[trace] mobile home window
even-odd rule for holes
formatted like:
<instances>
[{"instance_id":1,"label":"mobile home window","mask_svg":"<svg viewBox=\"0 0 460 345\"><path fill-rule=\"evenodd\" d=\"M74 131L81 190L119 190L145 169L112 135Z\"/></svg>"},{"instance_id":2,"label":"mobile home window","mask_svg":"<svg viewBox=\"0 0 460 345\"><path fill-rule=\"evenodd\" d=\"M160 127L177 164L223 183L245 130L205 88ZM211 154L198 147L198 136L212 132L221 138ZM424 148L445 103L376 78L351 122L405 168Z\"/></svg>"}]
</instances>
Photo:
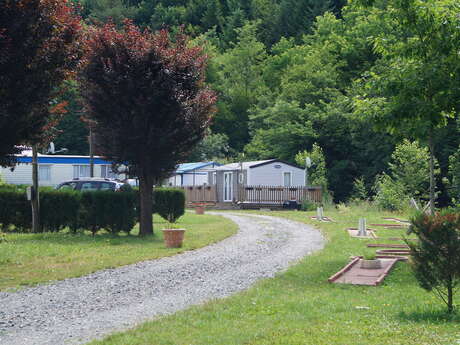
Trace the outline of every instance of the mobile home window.
<instances>
[{"instance_id":1,"label":"mobile home window","mask_svg":"<svg viewBox=\"0 0 460 345\"><path fill-rule=\"evenodd\" d=\"M39 165L39 169L38 174L39 181L51 181L51 166L47 165Z\"/></svg>"},{"instance_id":2,"label":"mobile home window","mask_svg":"<svg viewBox=\"0 0 460 345\"><path fill-rule=\"evenodd\" d=\"M88 165L75 165L73 166L74 174L74 178L83 178L90 177L90 166Z\"/></svg>"},{"instance_id":3,"label":"mobile home window","mask_svg":"<svg viewBox=\"0 0 460 345\"><path fill-rule=\"evenodd\" d=\"M238 176L238 180L239 184L243 184L244 180L244 176L243 173L239 173Z\"/></svg>"},{"instance_id":4,"label":"mobile home window","mask_svg":"<svg viewBox=\"0 0 460 345\"><path fill-rule=\"evenodd\" d=\"M112 171L112 169L110 165L102 165L101 168L101 177L106 178L111 178L115 179L118 177L116 173Z\"/></svg>"},{"instance_id":5,"label":"mobile home window","mask_svg":"<svg viewBox=\"0 0 460 345\"><path fill-rule=\"evenodd\" d=\"M283 173L284 181L284 186L286 187L290 187L292 183L292 176L291 172L285 172Z\"/></svg>"}]
</instances>

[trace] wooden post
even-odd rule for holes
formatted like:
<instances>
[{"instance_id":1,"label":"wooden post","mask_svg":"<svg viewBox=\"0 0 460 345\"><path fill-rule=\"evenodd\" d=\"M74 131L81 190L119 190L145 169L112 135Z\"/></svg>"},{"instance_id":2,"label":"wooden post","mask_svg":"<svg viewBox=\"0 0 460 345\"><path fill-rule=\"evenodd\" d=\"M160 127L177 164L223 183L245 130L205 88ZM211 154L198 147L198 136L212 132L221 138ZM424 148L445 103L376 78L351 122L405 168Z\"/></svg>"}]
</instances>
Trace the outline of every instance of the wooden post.
<instances>
[{"instance_id":1,"label":"wooden post","mask_svg":"<svg viewBox=\"0 0 460 345\"><path fill-rule=\"evenodd\" d=\"M32 229L33 233L41 232L40 222L39 209L39 192L38 169L38 157L37 146L33 144L32 149L32 185L33 183L32 190L31 202L32 212Z\"/></svg>"},{"instance_id":2,"label":"wooden post","mask_svg":"<svg viewBox=\"0 0 460 345\"><path fill-rule=\"evenodd\" d=\"M93 136L92 125L90 125L89 128L89 140L90 166L90 176L91 178L94 177L94 153L93 140Z\"/></svg>"}]
</instances>

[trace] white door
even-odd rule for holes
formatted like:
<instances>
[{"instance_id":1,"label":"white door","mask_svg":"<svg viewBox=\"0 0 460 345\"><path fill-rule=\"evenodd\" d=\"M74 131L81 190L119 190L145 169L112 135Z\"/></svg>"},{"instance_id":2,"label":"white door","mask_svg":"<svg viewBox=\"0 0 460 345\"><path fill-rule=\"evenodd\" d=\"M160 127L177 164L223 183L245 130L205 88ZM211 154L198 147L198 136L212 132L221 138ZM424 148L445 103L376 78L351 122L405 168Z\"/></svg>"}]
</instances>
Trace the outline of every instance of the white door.
<instances>
[{"instance_id":1,"label":"white door","mask_svg":"<svg viewBox=\"0 0 460 345\"><path fill-rule=\"evenodd\" d=\"M224 175L224 202L229 202L233 201L233 173L231 172L225 172Z\"/></svg>"},{"instance_id":2,"label":"white door","mask_svg":"<svg viewBox=\"0 0 460 345\"><path fill-rule=\"evenodd\" d=\"M292 176L291 172L284 172L283 177L284 187L290 187L292 183Z\"/></svg>"}]
</instances>

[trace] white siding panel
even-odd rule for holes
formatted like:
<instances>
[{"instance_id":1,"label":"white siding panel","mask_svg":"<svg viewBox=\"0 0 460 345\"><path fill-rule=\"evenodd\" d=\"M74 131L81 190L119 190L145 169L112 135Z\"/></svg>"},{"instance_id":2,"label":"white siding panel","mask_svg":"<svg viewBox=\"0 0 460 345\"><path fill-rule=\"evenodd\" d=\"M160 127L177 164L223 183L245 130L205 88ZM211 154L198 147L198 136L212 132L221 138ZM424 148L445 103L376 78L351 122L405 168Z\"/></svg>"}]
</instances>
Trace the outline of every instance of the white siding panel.
<instances>
[{"instance_id":1,"label":"white siding panel","mask_svg":"<svg viewBox=\"0 0 460 345\"><path fill-rule=\"evenodd\" d=\"M199 186L204 184L208 184L208 174L204 172L198 172L195 174L192 173L188 174L184 174L183 177L183 185L186 186L194 186L192 185Z\"/></svg>"},{"instance_id":2,"label":"white siding panel","mask_svg":"<svg viewBox=\"0 0 460 345\"><path fill-rule=\"evenodd\" d=\"M72 180L73 178L73 165L69 164L54 164L52 165L51 174L51 184L49 185L55 186L65 181Z\"/></svg>"},{"instance_id":3,"label":"white siding panel","mask_svg":"<svg viewBox=\"0 0 460 345\"><path fill-rule=\"evenodd\" d=\"M6 183L11 184L28 184L28 185L32 184L32 164L18 164L12 172L9 168L0 168L1 174Z\"/></svg>"},{"instance_id":4,"label":"white siding panel","mask_svg":"<svg viewBox=\"0 0 460 345\"><path fill-rule=\"evenodd\" d=\"M272 163L253 168L250 168L250 171L248 183L250 185L273 186L283 186L284 182L283 173L286 172L291 172L292 176L292 186L305 186L305 171L301 169L283 163L277 162Z\"/></svg>"}]
</instances>

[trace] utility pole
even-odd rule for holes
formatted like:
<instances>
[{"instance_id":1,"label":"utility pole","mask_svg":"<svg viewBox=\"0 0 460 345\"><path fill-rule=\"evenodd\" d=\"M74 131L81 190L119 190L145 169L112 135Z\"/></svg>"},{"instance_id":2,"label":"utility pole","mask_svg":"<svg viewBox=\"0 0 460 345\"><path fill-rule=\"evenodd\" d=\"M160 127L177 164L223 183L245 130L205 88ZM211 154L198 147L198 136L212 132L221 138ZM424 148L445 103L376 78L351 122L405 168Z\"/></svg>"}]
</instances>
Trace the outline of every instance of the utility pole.
<instances>
[{"instance_id":1,"label":"utility pole","mask_svg":"<svg viewBox=\"0 0 460 345\"><path fill-rule=\"evenodd\" d=\"M89 142L90 160L90 176L91 178L94 177L94 154L93 135L92 126L90 123L89 130Z\"/></svg>"},{"instance_id":2,"label":"utility pole","mask_svg":"<svg viewBox=\"0 0 460 345\"><path fill-rule=\"evenodd\" d=\"M38 167L38 156L37 147L35 143L32 147L32 181L33 183L31 196L32 218L32 230L34 234L40 232L40 225L39 196Z\"/></svg>"},{"instance_id":3,"label":"utility pole","mask_svg":"<svg viewBox=\"0 0 460 345\"><path fill-rule=\"evenodd\" d=\"M305 186L309 187L308 186L308 169L311 167L312 163L311 159L310 157L306 157L305 162L305 170L306 174L305 179Z\"/></svg>"}]
</instances>

